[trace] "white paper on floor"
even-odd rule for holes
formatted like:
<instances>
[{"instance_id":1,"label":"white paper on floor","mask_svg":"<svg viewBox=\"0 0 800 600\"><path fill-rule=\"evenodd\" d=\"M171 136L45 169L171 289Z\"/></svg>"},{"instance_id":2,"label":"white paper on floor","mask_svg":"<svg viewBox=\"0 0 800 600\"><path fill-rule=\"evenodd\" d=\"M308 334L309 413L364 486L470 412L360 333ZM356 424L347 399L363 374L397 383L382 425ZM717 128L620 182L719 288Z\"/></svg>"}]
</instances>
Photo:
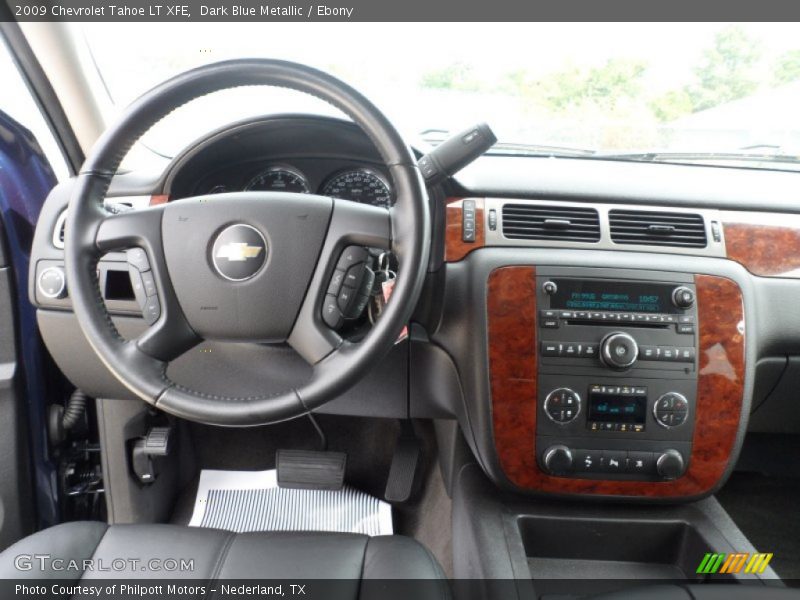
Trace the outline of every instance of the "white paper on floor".
<instances>
[{"instance_id":1,"label":"white paper on floor","mask_svg":"<svg viewBox=\"0 0 800 600\"><path fill-rule=\"evenodd\" d=\"M276 470L263 471L234 471L202 470L190 526L220 529L236 532L269 531L326 531L359 533L372 536L393 534L393 529L390 504L346 485L340 491L283 489L277 486Z\"/></svg>"}]
</instances>

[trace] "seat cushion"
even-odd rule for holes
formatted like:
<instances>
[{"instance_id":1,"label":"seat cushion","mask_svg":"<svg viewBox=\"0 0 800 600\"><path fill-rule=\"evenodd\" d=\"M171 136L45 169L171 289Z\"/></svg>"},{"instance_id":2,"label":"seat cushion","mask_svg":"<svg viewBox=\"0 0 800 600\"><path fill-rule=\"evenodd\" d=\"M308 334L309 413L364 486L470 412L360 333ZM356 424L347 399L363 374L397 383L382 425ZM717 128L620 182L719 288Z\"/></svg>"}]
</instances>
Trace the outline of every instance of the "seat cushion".
<instances>
[{"instance_id":1,"label":"seat cushion","mask_svg":"<svg viewBox=\"0 0 800 600\"><path fill-rule=\"evenodd\" d=\"M0 579L49 579L72 580L151 578L206 580L210 579L331 580L336 580L334 597L366 599L385 597L386 589L364 584L370 580L428 580L414 591L414 596L434 599L449 598L449 588L440 567L428 550L412 539L400 536L384 536L370 537L356 534L303 532L235 533L209 529L157 524L111 526L95 522L73 522L52 527L23 539L0 554ZM397 597L407 597L408 589L398 592Z\"/></svg>"}]
</instances>

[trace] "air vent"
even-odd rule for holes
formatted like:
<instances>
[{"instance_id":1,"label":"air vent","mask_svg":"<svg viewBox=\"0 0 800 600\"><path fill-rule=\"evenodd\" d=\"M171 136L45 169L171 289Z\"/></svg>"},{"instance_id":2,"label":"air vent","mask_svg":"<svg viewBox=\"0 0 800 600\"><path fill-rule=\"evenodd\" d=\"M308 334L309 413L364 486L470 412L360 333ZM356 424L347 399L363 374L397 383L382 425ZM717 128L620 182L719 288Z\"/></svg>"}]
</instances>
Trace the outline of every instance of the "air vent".
<instances>
[{"instance_id":1,"label":"air vent","mask_svg":"<svg viewBox=\"0 0 800 600\"><path fill-rule=\"evenodd\" d=\"M595 209L569 206L551 206L532 204L505 204L502 209L503 227L503 234L509 239L542 240L586 242L598 242L600 238L600 229L598 213Z\"/></svg>"},{"instance_id":2,"label":"air vent","mask_svg":"<svg viewBox=\"0 0 800 600\"><path fill-rule=\"evenodd\" d=\"M64 249L65 245L65 231L66 211L63 211L58 217L54 228L52 241L54 246L60 249Z\"/></svg>"},{"instance_id":3,"label":"air vent","mask_svg":"<svg viewBox=\"0 0 800 600\"><path fill-rule=\"evenodd\" d=\"M698 214L651 211L615 210L609 211L609 218L611 237L612 241L618 244L629 244L694 248L707 247L706 229L703 217Z\"/></svg>"}]
</instances>

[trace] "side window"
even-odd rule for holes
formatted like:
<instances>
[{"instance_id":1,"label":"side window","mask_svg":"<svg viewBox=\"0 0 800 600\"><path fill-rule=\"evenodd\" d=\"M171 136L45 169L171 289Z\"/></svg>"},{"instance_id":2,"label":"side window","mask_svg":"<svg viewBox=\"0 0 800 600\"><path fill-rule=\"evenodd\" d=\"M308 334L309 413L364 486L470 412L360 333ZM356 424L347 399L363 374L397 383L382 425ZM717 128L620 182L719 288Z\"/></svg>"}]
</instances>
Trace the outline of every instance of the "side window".
<instances>
[{"instance_id":1,"label":"side window","mask_svg":"<svg viewBox=\"0 0 800 600\"><path fill-rule=\"evenodd\" d=\"M69 169L57 142L17 67L5 43L0 38L0 80L3 90L0 96L0 110L12 119L30 131L38 142L59 182L69 177Z\"/></svg>"}]
</instances>

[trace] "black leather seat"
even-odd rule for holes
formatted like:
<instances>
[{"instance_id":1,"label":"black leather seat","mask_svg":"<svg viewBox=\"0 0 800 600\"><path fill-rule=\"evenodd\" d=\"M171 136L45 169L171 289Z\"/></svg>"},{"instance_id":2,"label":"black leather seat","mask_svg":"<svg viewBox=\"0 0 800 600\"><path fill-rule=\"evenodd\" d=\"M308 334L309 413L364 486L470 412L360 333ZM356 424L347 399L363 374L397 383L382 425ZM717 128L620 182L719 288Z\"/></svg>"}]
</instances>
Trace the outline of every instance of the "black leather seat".
<instances>
[{"instance_id":1,"label":"black leather seat","mask_svg":"<svg viewBox=\"0 0 800 600\"><path fill-rule=\"evenodd\" d=\"M449 586L438 563L428 550L409 537L397 536L370 537L356 534L296 532L250 533L238 534L216 530L168 525L108 525L98 522L73 522L52 527L21 540L0 554L0 579L51 579L70 580L150 578L207 580L212 579L264 579L296 581L338 579L335 597L367 599L384 596L377 586L363 585L366 580L428 580L415 591L415 596L437 600L449 597ZM30 570L19 570L20 556L29 557L46 553L52 560L45 563L23 558L21 565ZM161 561L161 571L142 570L151 560ZM193 562L192 569L180 570L180 559ZM177 567L164 559L178 560L177 570L162 570ZM75 568L68 568L70 559L75 561ZM133 561L124 566L121 561Z\"/></svg>"}]
</instances>

